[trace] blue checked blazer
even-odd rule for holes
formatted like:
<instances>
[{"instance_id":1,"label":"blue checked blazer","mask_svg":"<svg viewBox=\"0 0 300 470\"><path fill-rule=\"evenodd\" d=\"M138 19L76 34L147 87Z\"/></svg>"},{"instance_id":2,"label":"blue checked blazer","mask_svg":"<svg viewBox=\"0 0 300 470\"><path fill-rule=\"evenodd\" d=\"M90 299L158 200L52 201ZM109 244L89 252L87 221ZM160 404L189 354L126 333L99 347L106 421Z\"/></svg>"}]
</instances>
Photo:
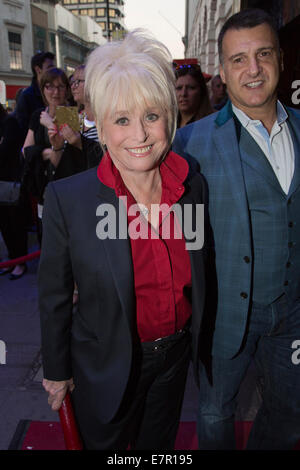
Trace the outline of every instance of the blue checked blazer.
<instances>
[{"instance_id":1,"label":"blue checked blazer","mask_svg":"<svg viewBox=\"0 0 300 470\"><path fill-rule=\"evenodd\" d=\"M246 327L251 297L253 276L253 253L248 204L240 151L230 100L220 111L193 123L178 130L173 145L173 150L186 158L193 164L200 164L200 170L207 182L209 191L209 212L211 231L211 236L208 244L209 248L208 273L208 302L204 319L203 330L213 354L221 354L225 357L232 357L240 350ZM287 108L289 128L292 132L295 154L295 174L290 190L295 198L299 215L300 213L300 115L297 111Z\"/></svg>"}]
</instances>

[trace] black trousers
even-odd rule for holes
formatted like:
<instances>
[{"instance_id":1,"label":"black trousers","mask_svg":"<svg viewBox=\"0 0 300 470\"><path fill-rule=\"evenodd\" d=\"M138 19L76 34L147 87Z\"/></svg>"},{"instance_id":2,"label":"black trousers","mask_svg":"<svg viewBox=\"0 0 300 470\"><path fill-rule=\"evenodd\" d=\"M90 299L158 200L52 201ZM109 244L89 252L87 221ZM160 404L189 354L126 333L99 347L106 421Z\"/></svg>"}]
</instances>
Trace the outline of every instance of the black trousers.
<instances>
[{"instance_id":1,"label":"black trousers","mask_svg":"<svg viewBox=\"0 0 300 470\"><path fill-rule=\"evenodd\" d=\"M187 330L182 332L157 341L142 344L141 359L140 364L136 367L118 414L112 422L104 425L95 421L94 416L87 416L78 423L86 449L93 450L124 450L129 447L136 450L173 450L178 428L188 368L190 360L190 334Z\"/></svg>"},{"instance_id":2,"label":"black trousers","mask_svg":"<svg viewBox=\"0 0 300 470\"><path fill-rule=\"evenodd\" d=\"M26 225L26 216L23 205L19 206L0 206L0 230L8 251L8 257L12 259L16 258L27 255L28 245L28 237Z\"/></svg>"}]
</instances>

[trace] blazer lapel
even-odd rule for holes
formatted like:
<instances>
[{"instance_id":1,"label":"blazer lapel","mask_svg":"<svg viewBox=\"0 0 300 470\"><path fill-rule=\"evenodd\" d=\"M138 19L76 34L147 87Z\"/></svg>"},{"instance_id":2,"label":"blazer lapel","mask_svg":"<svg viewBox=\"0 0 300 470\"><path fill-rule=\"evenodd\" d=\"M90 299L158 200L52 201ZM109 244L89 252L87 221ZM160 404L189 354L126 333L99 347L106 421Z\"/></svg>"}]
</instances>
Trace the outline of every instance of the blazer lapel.
<instances>
[{"instance_id":1,"label":"blazer lapel","mask_svg":"<svg viewBox=\"0 0 300 470\"><path fill-rule=\"evenodd\" d=\"M299 140L300 132L300 117L295 115L292 110L288 110L289 112L289 116L288 123L289 127L292 137L294 146L295 162L295 166L293 178L290 187L288 197L297 190L300 184L300 138Z\"/></svg>"},{"instance_id":2,"label":"blazer lapel","mask_svg":"<svg viewBox=\"0 0 300 470\"><path fill-rule=\"evenodd\" d=\"M123 309L131 323L134 317L133 313L135 310L134 290L133 267L131 254L130 241L127 232L127 213L124 205L115 194L114 190L102 184L101 183L96 203L97 205L96 210L99 205L105 203L111 205L113 216L115 213L116 223L116 239L107 238L101 239L108 259L111 271L120 300ZM120 230L120 224L126 222L126 238L124 238L124 225ZM123 237L119 238L119 233L123 233Z\"/></svg>"},{"instance_id":3,"label":"blazer lapel","mask_svg":"<svg viewBox=\"0 0 300 470\"><path fill-rule=\"evenodd\" d=\"M229 181L233 199L238 211L239 216L241 220L242 226L246 228L247 237L250 237L250 232L249 219L247 200L239 148L236 133L235 125L233 119L231 118L214 130L213 139L220 161L223 166L226 175Z\"/></svg>"}]
</instances>

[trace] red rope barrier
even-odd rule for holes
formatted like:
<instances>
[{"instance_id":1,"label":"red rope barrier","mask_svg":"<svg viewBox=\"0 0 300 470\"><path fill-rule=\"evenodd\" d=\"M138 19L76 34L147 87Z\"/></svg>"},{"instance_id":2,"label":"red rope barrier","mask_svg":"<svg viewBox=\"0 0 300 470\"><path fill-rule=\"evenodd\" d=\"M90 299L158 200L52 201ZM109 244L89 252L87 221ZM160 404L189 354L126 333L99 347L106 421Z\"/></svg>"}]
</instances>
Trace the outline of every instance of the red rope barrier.
<instances>
[{"instance_id":1,"label":"red rope barrier","mask_svg":"<svg viewBox=\"0 0 300 470\"><path fill-rule=\"evenodd\" d=\"M59 414L60 420L62 427L67 451L68 450L82 450L83 448L82 442L77 428L75 417L73 410L70 393L68 391L59 410Z\"/></svg>"},{"instance_id":2,"label":"red rope barrier","mask_svg":"<svg viewBox=\"0 0 300 470\"><path fill-rule=\"evenodd\" d=\"M40 255L40 250L37 251L21 257L15 259L3 262L0 263L0 269L9 267L24 263L31 260L39 257Z\"/></svg>"}]
</instances>

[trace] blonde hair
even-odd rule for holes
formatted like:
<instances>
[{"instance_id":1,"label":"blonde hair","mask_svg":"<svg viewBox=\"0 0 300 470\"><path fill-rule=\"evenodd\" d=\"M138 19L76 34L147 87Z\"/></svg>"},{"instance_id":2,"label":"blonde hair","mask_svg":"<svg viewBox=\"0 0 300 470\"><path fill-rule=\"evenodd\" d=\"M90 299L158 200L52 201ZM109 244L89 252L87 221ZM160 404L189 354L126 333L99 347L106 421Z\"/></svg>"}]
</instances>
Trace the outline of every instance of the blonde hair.
<instances>
[{"instance_id":1,"label":"blonde hair","mask_svg":"<svg viewBox=\"0 0 300 470\"><path fill-rule=\"evenodd\" d=\"M111 42L97 48L92 52L88 58L85 71L85 92L91 105L99 133L101 128L101 123L106 116L114 114L120 106L122 110L143 109L147 106L157 106L167 115L169 144L173 139L176 131L177 103L175 88L175 79L172 64L172 59L167 47L152 37L146 30L136 29L126 35L124 40Z\"/></svg>"}]
</instances>

